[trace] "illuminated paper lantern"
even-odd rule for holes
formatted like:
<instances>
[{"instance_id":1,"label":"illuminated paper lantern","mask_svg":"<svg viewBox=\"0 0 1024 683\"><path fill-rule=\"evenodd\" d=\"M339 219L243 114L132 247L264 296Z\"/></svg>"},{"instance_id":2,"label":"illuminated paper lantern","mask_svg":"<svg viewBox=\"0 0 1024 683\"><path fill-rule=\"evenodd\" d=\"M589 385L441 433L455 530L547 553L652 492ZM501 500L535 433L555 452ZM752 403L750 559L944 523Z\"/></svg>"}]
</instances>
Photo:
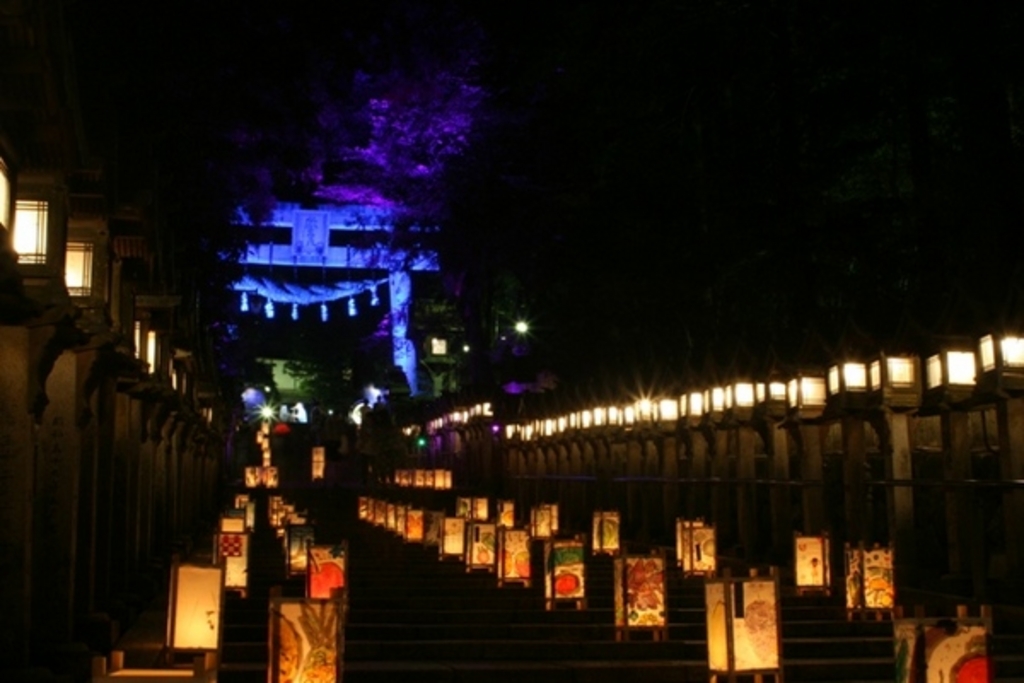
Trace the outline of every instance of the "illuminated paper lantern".
<instances>
[{"instance_id":1,"label":"illuminated paper lantern","mask_svg":"<svg viewBox=\"0 0 1024 683\"><path fill-rule=\"evenodd\" d=\"M218 652L220 648L225 570L222 565L202 565L183 563L174 563L171 568L170 581L167 638L167 648L172 653L187 653Z\"/></svg>"},{"instance_id":2,"label":"illuminated paper lantern","mask_svg":"<svg viewBox=\"0 0 1024 683\"><path fill-rule=\"evenodd\" d=\"M513 500L499 500L497 503L497 523L499 527L506 528L514 527L515 523L515 504Z\"/></svg>"},{"instance_id":3,"label":"illuminated paper lantern","mask_svg":"<svg viewBox=\"0 0 1024 683\"><path fill-rule=\"evenodd\" d=\"M312 480L323 480L325 476L325 448L321 446L312 447L312 457L311 466L312 472L311 476Z\"/></svg>"},{"instance_id":4,"label":"illuminated paper lantern","mask_svg":"<svg viewBox=\"0 0 1024 683\"><path fill-rule=\"evenodd\" d=\"M558 522L558 511L557 504L546 504L542 503L535 506L531 509L530 522L530 532L533 537L539 539L547 539L553 537L557 532Z\"/></svg>"},{"instance_id":5,"label":"illuminated paper lantern","mask_svg":"<svg viewBox=\"0 0 1024 683\"><path fill-rule=\"evenodd\" d=\"M497 528L496 524L488 522L470 522L467 528L466 561L467 571L482 569L493 572L495 568L497 545L496 532Z\"/></svg>"},{"instance_id":6,"label":"illuminated paper lantern","mask_svg":"<svg viewBox=\"0 0 1024 683\"><path fill-rule=\"evenodd\" d=\"M440 547L440 559L455 558L462 559L465 553L465 532L466 522L465 518L444 516L442 530L442 535Z\"/></svg>"},{"instance_id":7,"label":"illuminated paper lantern","mask_svg":"<svg viewBox=\"0 0 1024 683\"><path fill-rule=\"evenodd\" d=\"M430 546L440 548L442 543L445 514L443 511L426 511L424 515L424 531L423 542L425 546Z\"/></svg>"},{"instance_id":8,"label":"illuminated paper lantern","mask_svg":"<svg viewBox=\"0 0 1024 683\"><path fill-rule=\"evenodd\" d=\"M315 530L312 525L288 525L286 529L287 567L288 576L294 576L304 574L307 569L307 545L313 543L315 539Z\"/></svg>"},{"instance_id":9,"label":"illuminated paper lantern","mask_svg":"<svg viewBox=\"0 0 1024 683\"><path fill-rule=\"evenodd\" d=\"M248 574L249 542L250 537L248 533L222 532L215 536L216 557L218 558L218 563L224 565L224 589L237 591L246 598L248 586L247 582Z\"/></svg>"},{"instance_id":10,"label":"illuminated paper lantern","mask_svg":"<svg viewBox=\"0 0 1024 683\"><path fill-rule=\"evenodd\" d=\"M370 509L371 499L368 497L360 496L357 503L358 519L363 520L369 520L370 516Z\"/></svg>"},{"instance_id":11,"label":"illuminated paper lantern","mask_svg":"<svg viewBox=\"0 0 1024 683\"><path fill-rule=\"evenodd\" d=\"M560 603L572 604L578 609L584 609L586 605L584 552L584 541L582 535L566 539L549 539L544 542L545 592L546 608L550 610Z\"/></svg>"},{"instance_id":12,"label":"illuminated paper lantern","mask_svg":"<svg viewBox=\"0 0 1024 683\"><path fill-rule=\"evenodd\" d=\"M446 490L451 489L452 485L451 470L437 469L434 472L434 488L438 490Z\"/></svg>"},{"instance_id":13,"label":"illuminated paper lantern","mask_svg":"<svg viewBox=\"0 0 1024 683\"><path fill-rule=\"evenodd\" d=\"M394 531L404 540L406 531L406 523L408 506L401 504L396 504L395 509L395 527Z\"/></svg>"},{"instance_id":14,"label":"illuminated paper lantern","mask_svg":"<svg viewBox=\"0 0 1024 683\"><path fill-rule=\"evenodd\" d=\"M964 607L959 607L957 618L902 618L894 620L895 656L895 683L918 683L922 681L929 683L991 683L994 679L994 663L992 659L991 637L992 629L990 608L982 606L982 617L968 617Z\"/></svg>"},{"instance_id":15,"label":"illuminated paper lantern","mask_svg":"<svg viewBox=\"0 0 1024 683\"><path fill-rule=\"evenodd\" d=\"M416 469L413 473L413 486L418 488L422 488L426 486L426 481L425 471L422 469Z\"/></svg>"},{"instance_id":16,"label":"illuminated paper lantern","mask_svg":"<svg viewBox=\"0 0 1024 683\"><path fill-rule=\"evenodd\" d=\"M341 680L344 655L344 639L345 607L342 599L287 598L272 596L270 600L269 643L269 683L291 683L301 681L315 681L319 683L336 683Z\"/></svg>"},{"instance_id":17,"label":"illuminated paper lantern","mask_svg":"<svg viewBox=\"0 0 1024 683\"><path fill-rule=\"evenodd\" d=\"M244 509L250 501L250 497L249 494L236 494L234 500L234 509Z\"/></svg>"},{"instance_id":18,"label":"illuminated paper lantern","mask_svg":"<svg viewBox=\"0 0 1024 683\"><path fill-rule=\"evenodd\" d=\"M309 545L308 552L306 580L306 598L328 599L334 596L334 590L346 588L346 577L347 543L344 542L332 545Z\"/></svg>"},{"instance_id":19,"label":"illuminated paper lantern","mask_svg":"<svg viewBox=\"0 0 1024 683\"><path fill-rule=\"evenodd\" d=\"M274 466L263 467L263 483L266 488L278 488L279 484L279 475L278 468Z\"/></svg>"},{"instance_id":20,"label":"illuminated paper lantern","mask_svg":"<svg viewBox=\"0 0 1024 683\"><path fill-rule=\"evenodd\" d=\"M406 469L396 470L396 482L398 486L405 487L411 487L413 480L411 471Z\"/></svg>"},{"instance_id":21,"label":"illuminated paper lantern","mask_svg":"<svg viewBox=\"0 0 1024 683\"><path fill-rule=\"evenodd\" d=\"M219 531L223 533L242 533L246 531L245 524L244 511L238 511L242 513L242 517L232 514L226 514L221 516L219 522Z\"/></svg>"},{"instance_id":22,"label":"illuminated paper lantern","mask_svg":"<svg viewBox=\"0 0 1024 683\"><path fill-rule=\"evenodd\" d=\"M676 526L676 550L678 566L682 568L684 576L704 576L713 575L716 570L716 543L714 526L705 524L702 520L685 520L677 517Z\"/></svg>"},{"instance_id":23,"label":"illuminated paper lantern","mask_svg":"<svg viewBox=\"0 0 1024 683\"><path fill-rule=\"evenodd\" d=\"M385 505L385 529L394 532L397 530L397 507L395 503L387 502Z\"/></svg>"},{"instance_id":24,"label":"illuminated paper lantern","mask_svg":"<svg viewBox=\"0 0 1024 683\"><path fill-rule=\"evenodd\" d=\"M254 531L255 527L256 513L256 500L250 500L246 503L245 510L245 522L246 530L250 532Z\"/></svg>"},{"instance_id":25,"label":"illuminated paper lantern","mask_svg":"<svg viewBox=\"0 0 1024 683\"><path fill-rule=\"evenodd\" d=\"M386 527L387 515L387 502L384 500L376 500L374 508L374 524L381 527Z\"/></svg>"},{"instance_id":26,"label":"illuminated paper lantern","mask_svg":"<svg viewBox=\"0 0 1024 683\"><path fill-rule=\"evenodd\" d=\"M831 593L830 543L828 534L812 535L803 535L796 533L794 541L794 552L795 582L798 593L813 592Z\"/></svg>"},{"instance_id":27,"label":"illuminated paper lantern","mask_svg":"<svg viewBox=\"0 0 1024 683\"><path fill-rule=\"evenodd\" d=\"M485 497L477 497L472 498L471 519L475 521L487 521L490 519L489 512L489 500Z\"/></svg>"},{"instance_id":28,"label":"illuminated paper lantern","mask_svg":"<svg viewBox=\"0 0 1024 683\"><path fill-rule=\"evenodd\" d=\"M467 519L471 518L472 506L472 499L469 497L456 497L455 510L455 516Z\"/></svg>"},{"instance_id":29,"label":"illuminated paper lantern","mask_svg":"<svg viewBox=\"0 0 1024 683\"><path fill-rule=\"evenodd\" d=\"M592 525L592 554L601 554L617 555L620 551L620 513L616 511L594 511Z\"/></svg>"},{"instance_id":30,"label":"illuminated paper lantern","mask_svg":"<svg viewBox=\"0 0 1024 683\"><path fill-rule=\"evenodd\" d=\"M497 531L498 548L497 557L497 577L499 587L509 583L518 583L528 588L531 584L531 570L530 533L525 529L519 529L508 527L499 527Z\"/></svg>"},{"instance_id":31,"label":"illuminated paper lantern","mask_svg":"<svg viewBox=\"0 0 1024 683\"><path fill-rule=\"evenodd\" d=\"M262 485L262 468L253 466L245 467L244 473L245 479L245 486L248 488L255 488Z\"/></svg>"},{"instance_id":32,"label":"illuminated paper lantern","mask_svg":"<svg viewBox=\"0 0 1024 683\"><path fill-rule=\"evenodd\" d=\"M655 638L664 640L667 636L666 563L664 551L645 555L626 555L614 559L614 614L617 639L627 638L630 630L649 630L654 632Z\"/></svg>"},{"instance_id":33,"label":"illuminated paper lantern","mask_svg":"<svg viewBox=\"0 0 1024 683\"><path fill-rule=\"evenodd\" d=\"M778 676L780 672L781 628L778 579L775 575L767 577L734 578L730 576L705 579L706 618L709 670L713 677L722 676L734 680L735 674L754 675L772 674Z\"/></svg>"},{"instance_id":34,"label":"illuminated paper lantern","mask_svg":"<svg viewBox=\"0 0 1024 683\"><path fill-rule=\"evenodd\" d=\"M869 549L863 547L846 544L845 548L846 564L846 599L847 609L851 611L866 610L892 610L895 605L895 586L893 556L893 548L876 545Z\"/></svg>"},{"instance_id":35,"label":"illuminated paper lantern","mask_svg":"<svg viewBox=\"0 0 1024 683\"><path fill-rule=\"evenodd\" d=\"M435 489L435 470L424 470L424 488Z\"/></svg>"},{"instance_id":36,"label":"illuminated paper lantern","mask_svg":"<svg viewBox=\"0 0 1024 683\"><path fill-rule=\"evenodd\" d=\"M405 525L405 532L404 537L407 542L416 543L420 543L424 542L424 512L422 509L410 508L406 510Z\"/></svg>"}]
</instances>

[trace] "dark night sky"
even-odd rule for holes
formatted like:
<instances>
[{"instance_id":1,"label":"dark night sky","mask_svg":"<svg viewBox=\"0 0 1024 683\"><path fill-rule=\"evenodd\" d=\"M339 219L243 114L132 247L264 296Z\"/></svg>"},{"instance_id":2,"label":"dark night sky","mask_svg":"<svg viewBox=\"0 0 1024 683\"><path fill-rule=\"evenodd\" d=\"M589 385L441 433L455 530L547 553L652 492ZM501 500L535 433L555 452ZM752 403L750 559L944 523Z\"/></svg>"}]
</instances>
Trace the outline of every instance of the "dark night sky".
<instances>
[{"instance_id":1,"label":"dark night sky","mask_svg":"<svg viewBox=\"0 0 1024 683\"><path fill-rule=\"evenodd\" d=\"M279 196L300 196L328 183L371 185L441 225L445 279L473 335L482 335L490 311L523 312L535 322L534 366L551 368L571 384L629 380L656 381L704 366L709 353L724 368L741 349L761 360L771 349L791 357L813 327L833 344L851 320L881 343L895 337L909 316L928 329L940 329L963 307L996 316L1015 289L1019 260L1006 241L1021 229L1022 70L1020 9L948 0L871 0L849 3L711 1L558 2L531 13L514 4L454 2L346 2L327 16L300 2L265 10L246 3L160 3L155 7L106 2L72 4L83 96L97 150L118 153L121 195L128 198L146 185L134 171L156 155L175 205L179 248L189 253L196 229L209 235L221 201L257 201L269 189ZM394 125L383 132L374 130L371 102L388 101ZM388 162L355 153L371 141Z\"/></svg>"}]
</instances>

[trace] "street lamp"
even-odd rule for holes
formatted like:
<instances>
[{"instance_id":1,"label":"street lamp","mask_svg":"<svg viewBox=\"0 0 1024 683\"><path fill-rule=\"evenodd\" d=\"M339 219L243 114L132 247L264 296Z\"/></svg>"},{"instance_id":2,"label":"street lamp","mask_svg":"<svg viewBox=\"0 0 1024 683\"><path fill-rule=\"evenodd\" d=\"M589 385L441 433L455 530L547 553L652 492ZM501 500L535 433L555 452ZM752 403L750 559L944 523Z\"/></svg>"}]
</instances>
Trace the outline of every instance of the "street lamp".
<instances>
[{"instance_id":1,"label":"street lamp","mask_svg":"<svg viewBox=\"0 0 1024 683\"><path fill-rule=\"evenodd\" d=\"M1024 338L1015 334L987 334L980 339L978 345L979 374L978 379L978 387L987 393L996 393L1002 391L1024 391Z\"/></svg>"},{"instance_id":2,"label":"street lamp","mask_svg":"<svg viewBox=\"0 0 1024 683\"><path fill-rule=\"evenodd\" d=\"M965 403L972 397L976 384L977 364L972 342L968 338L947 337L938 339L937 351L928 356L925 363L925 388L923 402L930 407L940 407Z\"/></svg>"}]
</instances>

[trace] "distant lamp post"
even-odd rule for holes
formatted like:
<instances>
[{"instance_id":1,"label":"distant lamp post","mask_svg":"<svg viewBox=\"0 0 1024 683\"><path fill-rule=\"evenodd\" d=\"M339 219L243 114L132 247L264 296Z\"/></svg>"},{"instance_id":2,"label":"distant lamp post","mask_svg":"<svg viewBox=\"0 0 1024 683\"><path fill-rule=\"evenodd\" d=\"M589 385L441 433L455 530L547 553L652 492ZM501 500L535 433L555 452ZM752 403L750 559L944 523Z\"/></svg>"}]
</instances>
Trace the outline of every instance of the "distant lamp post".
<instances>
[{"instance_id":1,"label":"distant lamp post","mask_svg":"<svg viewBox=\"0 0 1024 683\"><path fill-rule=\"evenodd\" d=\"M692 391L684 397L685 401L685 416L687 423L690 427L698 427L703 421L705 413L705 402L704 393L697 391Z\"/></svg>"},{"instance_id":2,"label":"distant lamp post","mask_svg":"<svg viewBox=\"0 0 1024 683\"><path fill-rule=\"evenodd\" d=\"M946 339L941 342L938 351L928 356L925 361L925 386L923 402L927 407L934 408L963 404L971 399L975 391L977 371L976 357L971 343L965 339Z\"/></svg>"},{"instance_id":3,"label":"distant lamp post","mask_svg":"<svg viewBox=\"0 0 1024 683\"><path fill-rule=\"evenodd\" d=\"M821 416L825 408L827 395L825 378L824 373L802 372L790 380L787 386L787 399L790 416L800 419L814 419Z\"/></svg>"},{"instance_id":4,"label":"distant lamp post","mask_svg":"<svg viewBox=\"0 0 1024 683\"><path fill-rule=\"evenodd\" d=\"M978 387L987 393L1012 392L1024 391L1024 337L1013 334L987 334L980 339L978 345L978 358L979 362Z\"/></svg>"},{"instance_id":5,"label":"distant lamp post","mask_svg":"<svg viewBox=\"0 0 1024 683\"><path fill-rule=\"evenodd\" d=\"M758 384L756 394L756 402L761 412L767 417L778 420L785 418L787 411L787 384L783 377L777 372L773 370L768 373L766 381Z\"/></svg>"},{"instance_id":6,"label":"distant lamp post","mask_svg":"<svg viewBox=\"0 0 1024 683\"><path fill-rule=\"evenodd\" d=\"M875 407L883 406L893 408L915 408L921 405L922 386L919 357L911 354L889 355L883 353L869 363L869 403Z\"/></svg>"}]
</instances>

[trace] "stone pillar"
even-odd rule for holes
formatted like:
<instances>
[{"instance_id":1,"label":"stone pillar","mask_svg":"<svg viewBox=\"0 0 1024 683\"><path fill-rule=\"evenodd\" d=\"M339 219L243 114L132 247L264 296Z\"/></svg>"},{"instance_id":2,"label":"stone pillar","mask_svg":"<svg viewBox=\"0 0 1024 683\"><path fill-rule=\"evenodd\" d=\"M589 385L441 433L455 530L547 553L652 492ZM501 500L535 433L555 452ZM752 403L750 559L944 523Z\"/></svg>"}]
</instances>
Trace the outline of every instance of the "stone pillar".
<instances>
[{"instance_id":1,"label":"stone pillar","mask_svg":"<svg viewBox=\"0 0 1024 683\"><path fill-rule=\"evenodd\" d=\"M1024 481L1024 397L1016 397L997 401L997 420L999 436L1000 464L1000 476L1003 481ZM1018 591L1018 596L1024 591L1019 584L1019 576L1024 576L1024 488L1010 488L1003 493L1004 525L1006 544L1007 576L1011 577L1012 590ZM1014 584L1012 578L1018 579ZM980 529L975 533L981 533Z\"/></svg>"},{"instance_id":2,"label":"stone pillar","mask_svg":"<svg viewBox=\"0 0 1024 683\"><path fill-rule=\"evenodd\" d=\"M97 386L86 398L91 417L81 428L81 441L79 476L79 496L74 600L76 614L88 615L96 610L95 594L96 590L96 557L98 494L98 461L101 454L100 449L98 421L111 417L103 412L104 395L114 390L113 383L109 378L102 378Z\"/></svg>"},{"instance_id":3,"label":"stone pillar","mask_svg":"<svg viewBox=\"0 0 1024 683\"><path fill-rule=\"evenodd\" d=\"M822 450L822 427L810 424L802 424L799 428L801 446L800 459L801 478L804 485L802 490L804 534L817 534L827 530L824 511L823 469Z\"/></svg>"},{"instance_id":4,"label":"stone pillar","mask_svg":"<svg viewBox=\"0 0 1024 683\"><path fill-rule=\"evenodd\" d=\"M794 530L792 522L791 498L788 483L790 475L789 460L789 441L786 428L772 421L768 421L767 426L769 437L766 445L770 450L771 478L778 482L771 488L770 501L772 513L772 532L775 561L782 562L784 557L791 559Z\"/></svg>"},{"instance_id":5,"label":"stone pillar","mask_svg":"<svg viewBox=\"0 0 1024 683\"><path fill-rule=\"evenodd\" d=\"M625 474L631 480L626 484L627 496L627 503L625 516L629 524L629 530L635 537L639 537L642 533L644 521L643 516L643 503L640 486L634 479L642 474L643 451L642 444L632 438L627 441L625 449L626 453Z\"/></svg>"},{"instance_id":6,"label":"stone pillar","mask_svg":"<svg viewBox=\"0 0 1024 683\"><path fill-rule=\"evenodd\" d=\"M115 502L114 473L115 469L114 443L115 421L122 418L117 412L122 406L116 386L112 386L107 390L101 390L98 396L97 426L98 430L96 462L96 530L95 557L96 567L95 598L97 607L102 610L108 609L114 583L112 575L114 567L115 520L114 516Z\"/></svg>"},{"instance_id":7,"label":"stone pillar","mask_svg":"<svg viewBox=\"0 0 1024 683\"><path fill-rule=\"evenodd\" d=\"M33 404L40 389L36 382L37 370L34 351L43 340L40 330L31 330L25 327L0 326L0 346L4 358L0 365L0 401L8 407L7 414L0 422L0 496L0 601L5 615L0 620L0 649L8 666L15 668L28 666L31 605L33 490Z\"/></svg>"},{"instance_id":8,"label":"stone pillar","mask_svg":"<svg viewBox=\"0 0 1024 683\"><path fill-rule=\"evenodd\" d=\"M661 446L662 454L661 475L666 480L662 487L661 529L669 532L669 537L673 533L675 522L679 509L679 486L678 482L679 474L679 445L675 436L666 436L663 440Z\"/></svg>"},{"instance_id":9,"label":"stone pillar","mask_svg":"<svg viewBox=\"0 0 1024 683\"><path fill-rule=\"evenodd\" d=\"M49 652L53 646L71 643L74 630L74 596L79 497L79 477L83 441L78 425L83 416L85 390L84 383L96 351L81 352L65 351L56 360L46 382L46 392L49 402L42 414L39 426L33 498L34 527L32 569L32 629L39 653Z\"/></svg>"},{"instance_id":10,"label":"stone pillar","mask_svg":"<svg viewBox=\"0 0 1024 683\"><path fill-rule=\"evenodd\" d=\"M652 538L657 538L661 532L659 526L661 503L659 499L663 487L646 481L639 486L642 504L643 518L642 528L644 533L641 537L641 541L648 541ZM641 476L645 478L652 478L660 476L661 470L660 462L661 456L658 445L648 439L644 439L643 446L643 459Z\"/></svg>"},{"instance_id":11,"label":"stone pillar","mask_svg":"<svg viewBox=\"0 0 1024 683\"><path fill-rule=\"evenodd\" d=\"M895 574L897 582L909 586L916 585L916 553L913 490L912 486L896 486L887 490L887 501L890 539L894 549ZM886 410L884 416L886 426L883 453L885 457L887 479L913 481L912 455L908 414Z\"/></svg>"},{"instance_id":12,"label":"stone pillar","mask_svg":"<svg viewBox=\"0 0 1024 683\"><path fill-rule=\"evenodd\" d=\"M721 554L736 541L732 508L730 504L732 484L725 483L725 480L730 479L730 462L735 451L735 429L715 429L713 433L714 443L714 451L711 462L712 476L716 481L712 485L712 520L716 528L716 538Z\"/></svg>"},{"instance_id":13,"label":"stone pillar","mask_svg":"<svg viewBox=\"0 0 1024 683\"><path fill-rule=\"evenodd\" d=\"M847 527L846 540L854 544L860 542L871 543L865 521L866 490L865 483L866 447L864 422L857 416L843 416L841 424L843 450L845 502L845 516Z\"/></svg>"},{"instance_id":14,"label":"stone pillar","mask_svg":"<svg viewBox=\"0 0 1024 683\"><path fill-rule=\"evenodd\" d=\"M710 513L708 507L708 495L706 482L709 475L709 441L702 430L690 430L688 439L690 466L689 478L691 479L687 504L687 518L693 520L700 518L708 518Z\"/></svg>"},{"instance_id":15,"label":"stone pillar","mask_svg":"<svg viewBox=\"0 0 1024 683\"><path fill-rule=\"evenodd\" d=\"M736 442L736 478L742 483L736 488L737 494L738 537L743 549L744 559L751 560L755 557L757 530L757 514L756 491L754 481L756 473L755 462L755 449L756 433L750 425L741 425L734 430Z\"/></svg>"}]
</instances>

